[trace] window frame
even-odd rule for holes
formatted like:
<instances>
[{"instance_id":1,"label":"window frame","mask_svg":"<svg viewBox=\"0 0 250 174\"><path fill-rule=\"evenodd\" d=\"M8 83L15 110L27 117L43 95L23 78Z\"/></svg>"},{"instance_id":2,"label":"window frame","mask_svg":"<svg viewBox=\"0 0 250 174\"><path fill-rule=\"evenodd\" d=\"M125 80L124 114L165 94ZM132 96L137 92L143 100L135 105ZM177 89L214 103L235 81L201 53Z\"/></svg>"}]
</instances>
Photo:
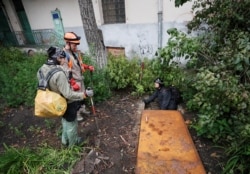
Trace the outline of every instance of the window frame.
<instances>
[{"instance_id":1,"label":"window frame","mask_svg":"<svg viewBox=\"0 0 250 174\"><path fill-rule=\"evenodd\" d=\"M125 4L125 0L101 0L102 4L103 20L104 24L109 24L122 23L126 23L126 17Z\"/></svg>"}]
</instances>

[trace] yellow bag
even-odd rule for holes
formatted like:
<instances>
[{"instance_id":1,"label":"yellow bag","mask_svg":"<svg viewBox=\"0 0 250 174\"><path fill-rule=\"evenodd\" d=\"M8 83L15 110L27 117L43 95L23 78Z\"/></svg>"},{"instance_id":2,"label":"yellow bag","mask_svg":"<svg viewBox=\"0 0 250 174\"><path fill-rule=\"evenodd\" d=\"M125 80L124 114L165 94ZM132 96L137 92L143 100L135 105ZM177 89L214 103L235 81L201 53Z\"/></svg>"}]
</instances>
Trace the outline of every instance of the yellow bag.
<instances>
[{"instance_id":1,"label":"yellow bag","mask_svg":"<svg viewBox=\"0 0 250 174\"><path fill-rule=\"evenodd\" d=\"M39 81L37 93L35 99L34 115L38 117L46 117L44 118L58 117L63 116L66 111L67 107L67 102L65 98L59 94L48 89L48 83L53 74L59 71L63 71L62 70L61 68L54 68L50 71L49 71L45 79L44 76L41 70L39 68L40 79Z\"/></svg>"},{"instance_id":2,"label":"yellow bag","mask_svg":"<svg viewBox=\"0 0 250 174\"><path fill-rule=\"evenodd\" d=\"M38 89L37 92L35 99L35 107L34 111L35 116L42 117L58 117L63 116L67 108L67 102L65 98L64 98L59 94L49 90L48 89L44 90Z\"/></svg>"}]
</instances>

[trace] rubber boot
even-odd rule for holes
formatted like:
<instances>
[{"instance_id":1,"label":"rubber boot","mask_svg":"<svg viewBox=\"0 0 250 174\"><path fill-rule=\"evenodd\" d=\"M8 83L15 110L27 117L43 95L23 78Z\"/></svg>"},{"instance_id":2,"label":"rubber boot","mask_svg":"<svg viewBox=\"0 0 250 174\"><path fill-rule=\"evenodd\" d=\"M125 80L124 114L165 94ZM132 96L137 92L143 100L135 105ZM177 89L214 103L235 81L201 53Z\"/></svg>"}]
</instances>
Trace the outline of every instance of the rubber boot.
<instances>
[{"instance_id":1,"label":"rubber boot","mask_svg":"<svg viewBox=\"0 0 250 174\"><path fill-rule=\"evenodd\" d=\"M66 133L67 127L67 122L63 117L61 121L62 125L62 132L61 141L64 146L68 146L69 143L68 142L67 131Z\"/></svg>"},{"instance_id":2,"label":"rubber boot","mask_svg":"<svg viewBox=\"0 0 250 174\"><path fill-rule=\"evenodd\" d=\"M77 144L79 140L79 139L77 131L78 125L77 120L70 122L66 121L63 117L62 119L62 144L64 145L68 145L69 147Z\"/></svg>"}]
</instances>

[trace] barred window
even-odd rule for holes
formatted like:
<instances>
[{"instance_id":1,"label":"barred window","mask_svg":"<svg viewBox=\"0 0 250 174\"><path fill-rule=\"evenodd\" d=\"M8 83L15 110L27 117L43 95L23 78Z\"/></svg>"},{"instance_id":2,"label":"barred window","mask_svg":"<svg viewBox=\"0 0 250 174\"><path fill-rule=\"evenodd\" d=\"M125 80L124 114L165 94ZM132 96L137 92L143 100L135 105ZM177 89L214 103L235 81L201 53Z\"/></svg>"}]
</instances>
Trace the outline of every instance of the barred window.
<instances>
[{"instance_id":1,"label":"barred window","mask_svg":"<svg viewBox=\"0 0 250 174\"><path fill-rule=\"evenodd\" d=\"M105 24L120 23L125 23L125 0L102 0L102 4L103 14L104 22Z\"/></svg>"}]
</instances>

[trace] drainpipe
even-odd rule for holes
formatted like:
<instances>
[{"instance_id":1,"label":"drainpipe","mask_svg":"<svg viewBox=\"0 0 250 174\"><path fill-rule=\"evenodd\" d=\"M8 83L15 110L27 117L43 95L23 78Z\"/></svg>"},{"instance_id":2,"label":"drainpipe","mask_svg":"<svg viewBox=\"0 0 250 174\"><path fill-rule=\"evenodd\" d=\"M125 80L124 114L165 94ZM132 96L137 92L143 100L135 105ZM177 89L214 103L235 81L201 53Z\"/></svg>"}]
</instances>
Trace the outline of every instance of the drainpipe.
<instances>
[{"instance_id":1,"label":"drainpipe","mask_svg":"<svg viewBox=\"0 0 250 174\"><path fill-rule=\"evenodd\" d=\"M158 0L158 49L162 48L162 26L163 14L163 10L162 12L163 5L162 0Z\"/></svg>"}]
</instances>

